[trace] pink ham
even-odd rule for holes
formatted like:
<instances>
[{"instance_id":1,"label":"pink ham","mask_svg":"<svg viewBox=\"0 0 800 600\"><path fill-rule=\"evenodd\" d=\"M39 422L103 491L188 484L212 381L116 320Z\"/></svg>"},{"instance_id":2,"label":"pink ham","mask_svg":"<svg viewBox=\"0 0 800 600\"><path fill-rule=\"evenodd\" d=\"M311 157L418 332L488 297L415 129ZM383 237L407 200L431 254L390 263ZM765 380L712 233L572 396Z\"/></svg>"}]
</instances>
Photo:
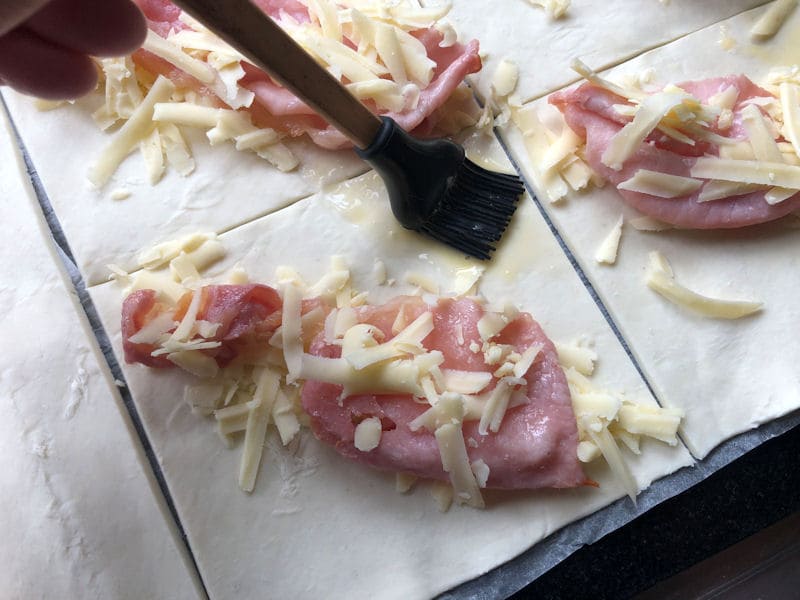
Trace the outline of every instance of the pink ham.
<instances>
[{"instance_id":1,"label":"pink ham","mask_svg":"<svg viewBox=\"0 0 800 600\"><path fill-rule=\"evenodd\" d=\"M484 459L490 470L487 487L505 489L561 488L577 486L587 482L577 458L578 435L568 387L553 346L536 322L528 314L522 314L502 331L497 339L499 343L516 345L520 352L534 344L542 343L544 348L526 376L528 403L508 410L498 433L479 434L477 422L466 422L463 427L465 440L474 440L476 444L466 443L470 461ZM434 434L424 429L413 433L407 425L427 408L408 395L383 395L363 394L347 397L340 403L341 386L307 380L302 391L302 405L311 418L312 430L318 438L346 457L382 469L409 472L421 477L446 480ZM435 329L423 342L427 348L441 350L445 356L444 368L487 371L492 369L484 364L482 355L469 351L470 342L479 342L477 323L484 309L472 300L443 299L432 309ZM360 308L359 321L373 324L391 338L391 326L402 305L410 319L430 308L418 297L401 297L383 306ZM361 452L354 447L355 426L362 420L373 416L381 419L383 430L379 445L371 452ZM340 353L340 347L326 344L320 335L309 351L320 356L337 357ZM465 343L456 343L461 335Z\"/></svg>"},{"instance_id":2,"label":"pink ham","mask_svg":"<svg viewBox=\"0 0 800 600\"><path fill-rule=\"evenodd\" d=\"M616 113L611 106L628 101L604 89L587 83L578 87L551 95L549 101L562 112L569 127L586 141L585 159L597 173L616 186L633 176L641 168L685 177L689 177L697 156L707 155L718 156L718 148L712 144L699 141L694 147L668 139L656 130L618 172L602 164L601 158L611 139L629 120ZM768 205L763 191L703 203L697 202L701 189L689 196L669 199L623 190L618 191L626 202L644 214L679 227L697 229L721 229L736 228L770 221L784 216L800 208L800 193L776 205ZM740 112L745 101L757 97L773 98L768 92L758 87L746 77L739 75L678 84L681 88L703 101L732 85L739 90L733 125L729 131L717 133L738 139L747 138L741 123Z\"/></svg>"},{"instance_id":3,"label":"pink ham","mask_svg":"<svg viewBox=\"0 0 800 600\"><path fill-rule=\"evenodd\" d=\"M481 69L478 41L473 40L464 45L458 44L445 48L438 47L443 35L434 29L425 29L411 33L425 45L429 58L435 62L434 77L428 86L422 90L416 108L402 111L381 113L393 118L405 129L421 136L433 135L438 117L437 112L467 75ZM257 125L281 130L292 136L309 135L316 145L331 149L345 148L352 145L341 133L329 125L300 100L276 83L260 69L245 63L245 75L239 83L255 94L254 104L248 109ZM135 0L145 14L150 28L165 37L171 29L181 30L186 26L179 20L180 10L167 0ZM165 61L144 50L138 50L133 56L138 65L155 74L162 74L183 86L189 87L209 96L214 95L198 81ZM295 0L257 0L256 4L270 16L279 20L285 14L300 22L309 21L307 8Z\"/></svg>"},{"instance_id":4,"label":"pink ham","mask_svg":"<svg viewBox=\"0 0 800 600\"><path fill-rule=\"evenodd\" d=\"M156 368L168 368L175 365L164 356L152 357L151 353L158 348L154 344L136 343L130 342L129 338L139 331L148 323L157 316L167 310L166 306L156 300L157 294L153 289L145 289L135 291L126 297L122 307L121 330L126 364L139 363Z\"/></svg>"},{"instance_id":5,"label":"pink ham","mask_svg":"<svg viewBox=\"0 0 800 600\"><path fill-rule=\"evenodd\" d=\"M252 284L248 285L209 285L201 289L201 301L197 319L220 324L212 340L223 342L220 347L204 351L215 358L219 366L224 366L241 354L252 351L254 346L262 349L281 322L281 299L277 292L269 286ZM157 368L168 368L175 365L164 356L152 357L151 353L156 349L156 345L130 342L129 338L157 316L170 309L166 304L156 301L156 291L147 289L134 292L125 298L122 310L122 327L123 347L127 363L138 363ZM192 293L187 293L179 301L175 310L175 321L181 320L192 298Z\"/></svg>"}]
</instances>

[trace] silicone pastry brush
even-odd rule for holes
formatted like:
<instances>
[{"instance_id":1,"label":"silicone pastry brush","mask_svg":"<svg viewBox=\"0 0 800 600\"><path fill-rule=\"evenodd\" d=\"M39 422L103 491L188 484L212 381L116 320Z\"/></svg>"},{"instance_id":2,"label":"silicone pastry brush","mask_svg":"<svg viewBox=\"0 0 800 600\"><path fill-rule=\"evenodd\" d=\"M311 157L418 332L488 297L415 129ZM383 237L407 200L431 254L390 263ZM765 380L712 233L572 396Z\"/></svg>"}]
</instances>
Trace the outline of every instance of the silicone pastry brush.
<instances>
[{"instance_id":1,"label":"silicone pastry brush","mask_svg":"<svg viewBox=\"0 0 800 600\"><path fill-rule=\"evenodd\" d=\"M380 174L387 188L393 213L404 227L421 232L464 253L480 259L488 259L509 223L523 189L522 181L515 175L497 173L483 168L466 159L463 148L449 140L418 140L408 134L390 118L376 116L319 64L269 17L248 0L174 0L177 4L243 54L249 60L298 97L351 140L358 154Z\"/></svg>"}]
</instances>

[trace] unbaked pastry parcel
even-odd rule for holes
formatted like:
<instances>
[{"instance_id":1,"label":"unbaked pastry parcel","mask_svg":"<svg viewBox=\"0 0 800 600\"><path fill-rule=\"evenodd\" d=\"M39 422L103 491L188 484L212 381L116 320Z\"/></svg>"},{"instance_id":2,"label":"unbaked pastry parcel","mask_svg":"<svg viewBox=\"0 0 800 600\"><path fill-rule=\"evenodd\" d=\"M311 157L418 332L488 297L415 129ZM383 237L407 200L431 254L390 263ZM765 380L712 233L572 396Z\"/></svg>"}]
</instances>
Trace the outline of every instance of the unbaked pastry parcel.
<instances>
[{"instance_id":1,"label":"unbaked pastry parcel","mask_svg":"<svg viewBox=\"0 0 800 600\"><path fill-rule=\"evenodd\" d=\"M792 16L771 41L750 42L750 30L765 11L756 1L719 4L611 2L512 2L495 12L473 2L442 4L317 1L264 3L264 8L366 103L423 134L456 134L472 160L497 171L513 169L490 127L495 123L540 202L526 195L491 262L474 261L399 226L392 216L381 180L351 156L335 133L201 25L165 1L145 4L151 30L144 49L125 59L103 60L100 92L70 106L46 107L9 93L10 110L90 288L167 483L205 585L211 595L339 596L430 597L507 561L564 525L640 489L695 460L728 437L798 407L798 386L785 384L794 355L788 337L790 287L773 284L788 268L796 232L788 216L768 225L726 231L679 229L663 222L678 203L713 214L746 191L754 212L778 218L794 210L792 116L795 71L768 72L786 62L772 50L797 27ZM751 179L777 161L777 182L728 181L723 159L747 162ZM81 158L79 168L60 159L50 143L56 133ZM697 66L684 58L710 53L717 59ZM605 34L611 18L631 35ZM483 106L459 82L467 77ZM635 55L610 73L598 71Z\"/></svg>"}]
</instances>

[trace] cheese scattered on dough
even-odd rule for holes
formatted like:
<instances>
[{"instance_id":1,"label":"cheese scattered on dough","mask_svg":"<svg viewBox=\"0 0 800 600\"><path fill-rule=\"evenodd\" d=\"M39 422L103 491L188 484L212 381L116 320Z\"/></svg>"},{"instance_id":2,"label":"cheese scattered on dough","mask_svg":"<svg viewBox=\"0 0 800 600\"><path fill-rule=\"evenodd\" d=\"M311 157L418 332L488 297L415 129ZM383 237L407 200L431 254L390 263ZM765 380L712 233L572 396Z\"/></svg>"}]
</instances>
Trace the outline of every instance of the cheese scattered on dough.
<instances>
[{"instance_id":1,"label":"cheese scattered on dough","mask_svg":"<svg viewBox=\"0 0 800 600\"><path fill-rule=\"evenodd\" d=\"M595 260L601 264L613 265L616 261L620 241L622 233L623 217L621 214L618 220L604 239L598 248L595 254Z\"/></svg>"},{"instance_id":2,"label":"cheese scattered on dough","mask_svg":"<svg viewBox=\"0 0 800 600\"><path fill-rule=\"evenodd\" d=\"M800 86L794 83L786 82L779 83L779 91L783 116L784 130L787 138L791 143L796 154L800 156Z\"/></svg>"},{"instance_id":3,"label":"cheese scattered on dough","mask_svg":"<svg viewBox=\"0 0 800 600\"><path fill-rule=\"evenodd\" d=\"M566 368L573 368L583 375L590 376L594 370L594 364L598 357L596 352L590 348L577 344L565 344L556 342L555 345L558 356L559 363Z\"/></svg>"},{"instance_id":4,"label":"cheese scattered on dough","mask_svg":"<svg viewBox=\"0 0 800 600\"><path fill-rule=\"evenodd\" d=\"M763 14L750 29L750 36L752 41L764 41L774 36L779 30L788 17L797 5L797 0L776 0Z\"/></svg>"},{"instance_id":5,"label":"cheese scattered on dough","mask_svg":"<svg viewBox=\"0 0 800 600\"><path fill-rule=\"evenodd\" d=\"M668 224L646 216L638 217L628 220L629 224L637 230L640 231L654 232L672 229L672 225Z\"/></svg>"},{"instance_id":6,"label":"cheese scattered on dough","mask_svg":"<svg viewBox=\"0 0 800 600\"><path fill-rule=\"evenodd\" d=\"M517 66L513 61L503 58L496 68L492 77L491 86L496 97L500 98L505 97L512 93L516 87L519 76L519 70Z\"/></svg>"},{"instance_id":7,"label":"cheese scattered on dough","mask_svg":"<svg viewBox=\"0 0 800 600\"><path fill-rule=\"evenodd\" d=\"M405 274L405 281L410 284L418 287L432 294L439 294L439 285L436 280L422 273L414 271L410 271Z\"/></svg>"},{"instance_id":8,"label":"cheese scattered on dough","mask_svg":"<svg viewBox=\"0 0 800 600\"><path fill-rule=\"evenodd\" d=\"M483 459L479 459L471 463L471 468L478 484L480 488L485 488L490 474L490 469Z\"/></svg>"},{"instance_id":9,"label":"cheese scattered on dough","mask_svg":"<svg viewBox=\"0 0 800 600\"><path fill-rule=\"evenodd\" d=\"M447 423L437 428L435 432L435 436L440 452L443 468L448 473L453 490L453 498L457 504L467 504L474 507L483 508L484 504L477 481L470 465L460 424Z\"/></svg>"},{"instance_id":10,"label":"cheese scattered on dough","mask_svg":"<svg viewBox=\"0 0 800 600\"><path fill-rule=\"evenodd\" d=\"M639 488L617 445L607 427L599 426L599 423L586 418L584 427L591 439L603 455L611 470L628 495L635 504Z\"/></svg>"},{"instance_id":11,"label":"cheese scattered on dough","mask_svg":"<svg viewBox=\"0 0 800 600\"><path fill-rule=\"evenodd\" d=\"M639 405L622 405L619 410L618 417L620 426L630 433L644 435L654 438L673 446L677 444L676 434L683 414L682 410Z\"/></svg>"},{"instance_id":12,"label":"cheese scattered on dough","mask_svg":"<svg viewBox=\"0 0 800 600\"><path fill-rule=\"evenodd\" d=\"M759 302L739 301L714 299L700 294L691 290L676 282L670 265L665 257L659 251L651 251L649 255L649 261L646 276L646 282L648 286L668 300L678 305L692 310L704 316L715 318L736 319L752 314L761 310L763 305Z\"/></svg>"},{"instance_id":13,"label":"cheese scattered on dough","mask_svg":"<svg viewBox=\"0 0 800 600\"><path fill-rule=\"evenodd\" d=\"M249 413L245 433L245 437L239 473L239 487L246 492L253 492L260 462L262 457L265 438L271 410L277 394L279 385L279 376L265 367L258 378L253 407Z\"/></svg>"},{"instance_id":14,"label":"cheese scattered on dough","mask_svg":"<svg viewBox=\"0 0 800 600\"><path fill-rule=\"evenodd\" d=\"M454 491L452 486L444 482L434 481L431 485L431 493L440 511L444 513L448 511L453 501Z\"/></svg>"},{"instance_id":15,"label":"cheese scattered on dough","mask_svg":"<svg viewBox=\"0 0 800 600\"><path fill-rule=\"evenodd\" d=\"M302 330L301 309L302 297L299 288L290 282L283 287L282 324L282 347L288 372L287 382L291 383L299 377L303 358L303 347L301 339Z\"/></svg>"},{"instance_id":16,"label":"cheese scattered on dough","mask_svg":"<svg viewBox=\"0 0 800 600\"><path fill-rule=\"evenodd\" d=\"M411 490L417 480L416 476L412 474L401 472L397 472L395 480L396 481L395 488L398 493L405 493Z\"/></svg>"},{"instance_id":17,"label":"cheese scattered on dough","mask_svg":"<svg viewBox=\"0 0 800 600\"><path fill-rule=\"evenodd\" d=\"M146 96L129 118L114 136L112 140L104 149L89 170L89 180L97 187L101 187L106 183L123 160L130 152L154 127L152 117L155 104L167 101L175 89L174 85L166 78L159 76Z\"/></svg>"},{"instance_id":18,"label":"cheese scattered on dough","mask_svg":"<svg viewBox=\"0 0 800 600\"><path fill-rule=\"evenodd\" d=\"M456 270L455 279L452 291L458 296L470 295L475 293L479 282L486 268L477 264L473 266L460 268Z\"/></svg>"},{"instance_id":19,"label":"cheese scattered on dough","mask_svg":"<svg viewBox=\"0 0 800 600\"><path fill-rule=\"evenodd\" d=\"M720 47L724 50L730 52L736 48L736 40L730 34L729 27L724 24L720 24L719 29L720 37L717 42Z\"/></svg>"},{"instance_id":20,"label":"cheese scattered on dough","mask_svg":"<svg viewBox=\"0 0 800 600\"><path fill-rule=\"evenodd\" d=\"M677 431L682 415L681 411L633 402L620 395L597 389L590 380L572 367L566 367L565 372L571 395L579 432L578 458L583 462L590 462L603 456L617 479L632 499L638 492L638 487L617 443L622 443L635 454L639 454L639 441L641 436L651 437L671 445L677 445Z\"/></svg>"},{"instance_id":21,"label":"cheese scattered on dough","mask_svg":"<svg viewBox=\"0 0 800 600\"><path fill-rule=\"evenodd\" d=\"M549 16L554 19L558 19L564 16L567 12L571 4L571 0L529 0L527 1L534 6L543 8L548 15Z\"/></svg>"},{"instance_id":22,"label":"cheese scattered on dough","mask_svg":"<svg viewBox=\"0 0 800 600\"><path fill-rule=\"evenodd\" d=\"M279 388L276 399L272 409L272 419L279 433L283 446L287 445L295 436L300 431L300 424L295 412L295 408L292 397L286 392L284 388ZM293 388L295 398L299 392L298 388Z\"/></svg>"}]
</instances>

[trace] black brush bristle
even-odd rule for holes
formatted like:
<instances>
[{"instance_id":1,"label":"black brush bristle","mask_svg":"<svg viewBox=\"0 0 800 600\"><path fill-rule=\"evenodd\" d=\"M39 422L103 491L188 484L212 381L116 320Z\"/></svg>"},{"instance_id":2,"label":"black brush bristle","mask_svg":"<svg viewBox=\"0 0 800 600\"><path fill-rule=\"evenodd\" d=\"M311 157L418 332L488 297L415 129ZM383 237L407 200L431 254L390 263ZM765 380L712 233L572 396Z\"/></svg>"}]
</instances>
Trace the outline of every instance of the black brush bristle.
<instances>
[{"instance_id":1,"label":"black brush bristle","mask_svg":"<svg viewBox=\"0 0 800 600\"><path fill-rule=\"evenodd\" d=\"M418 140L409 135L391 119L383 117L383 126L371 146L356 152L377 170L385 182L394 215L404 227L421 232L466 254L482 260L489 259L510 221L524 187L519 177L488 170L466 159L463 148L448 140Z\"/></svg>"},{"instance_id":2,"label":"black brush bristle","mask_svg":"<svg viewBox=\"0 0 800 600\"><path fill-rule=\"evenodd\" d=\"M464 158L461 167L448 187L437 210L432 212L419 230L432 237L456 249L481 260L489 259L495 248L494 243L500 240L516 209L519 198L525 188L518 176L490 171Z\"/></svg>"}]
</instances>

